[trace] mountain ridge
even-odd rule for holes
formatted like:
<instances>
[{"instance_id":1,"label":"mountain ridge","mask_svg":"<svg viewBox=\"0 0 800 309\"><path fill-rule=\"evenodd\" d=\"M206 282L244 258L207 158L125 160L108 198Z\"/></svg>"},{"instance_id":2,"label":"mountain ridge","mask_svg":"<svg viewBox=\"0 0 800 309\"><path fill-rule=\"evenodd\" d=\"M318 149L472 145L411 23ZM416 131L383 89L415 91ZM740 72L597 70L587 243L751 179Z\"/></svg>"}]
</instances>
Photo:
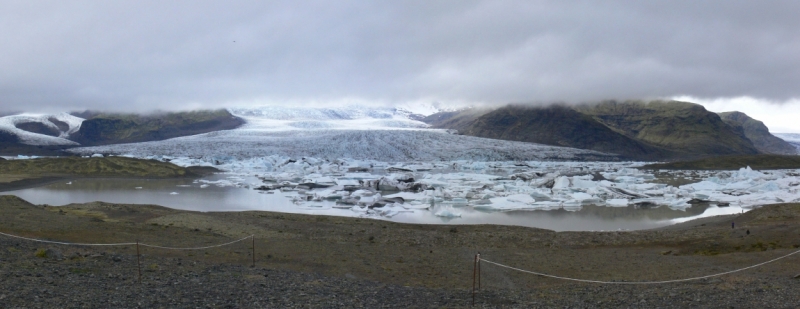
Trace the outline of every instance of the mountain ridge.
<instances>
[{"instance_id":1,"label":"mountain ridge","mask_svg":"<svg viewBox=\"0 0 800 309\"><path fill-rule=\"evenodd\" d=\"M782 139L771 134L764 123L750 117L744 113L736 111L728 112L718 113L723 120L730 125L741 129L747 138L752 141L755 147L761 152L770 154L789 155L793 155L797 154L797 149L790 143Z\"/></svg>"},{"instance_id":2,"label":"mountain ridge","mask_svg":"<svg viewBox=\"0 0 800 309\"><path fill-rule=\"evenodd\" d=\"M433 114L422 120L437 128L454 129L463 134L486 137L523 141L617 153L635 160L664 160L698 158L723 155L751 155L763 152L748 138L744 127L731 123L715 113L708 111L701 105L689 102L667 101L609 101L574 106L570 105L530 106L518 104L511 104L494 109L470 110Z\"/></svg>"}]
</instances>

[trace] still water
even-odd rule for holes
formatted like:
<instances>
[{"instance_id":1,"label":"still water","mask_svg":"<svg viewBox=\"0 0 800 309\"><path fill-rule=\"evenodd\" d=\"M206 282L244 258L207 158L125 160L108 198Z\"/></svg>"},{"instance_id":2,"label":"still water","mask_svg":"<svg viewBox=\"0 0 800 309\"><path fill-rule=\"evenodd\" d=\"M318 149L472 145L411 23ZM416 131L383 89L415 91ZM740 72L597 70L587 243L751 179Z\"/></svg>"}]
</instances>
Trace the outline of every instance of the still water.
<instances>
[{"instance_id":1,"label":"still water","mask_svg":"<svg viewBox=\"0 0 800 309\"><path fill-rule=\"evenodd\" d=\"M268 194L253 189L208 185L189 179L77 179L34 188L12 191L1 193L16 195L32 203L56 206L97 201L113 203L161 205L169 208L198 211L242 211L255 210L306 214L356 217L362 215L347 209L327 207L301 207L294 204L288 196L282 193ZM743 212L741 207L720 207L705 205L695 205L685 210L674 210L664 206L649 208L590 206L574 211L550 210L499 212L487 212L475 210L470 207L457 207L453 209L462 215L457 218L443 218L435 216L428 210L416 210L387 218L379 217L375 219L407 223L442 224L493 224L527 226L562 231L602 231L646 229L660 227L697 218ZM225 175L215 175L205 179L212 181L222 179Z\"/></svg>"}]
</instances>

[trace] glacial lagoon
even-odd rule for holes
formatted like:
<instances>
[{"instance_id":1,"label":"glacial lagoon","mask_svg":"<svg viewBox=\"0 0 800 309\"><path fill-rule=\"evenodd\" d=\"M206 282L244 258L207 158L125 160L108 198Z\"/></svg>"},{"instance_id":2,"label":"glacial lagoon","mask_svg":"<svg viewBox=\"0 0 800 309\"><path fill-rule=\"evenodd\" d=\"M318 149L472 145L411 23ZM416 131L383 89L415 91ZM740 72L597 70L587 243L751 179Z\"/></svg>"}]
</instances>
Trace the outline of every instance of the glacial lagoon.
<instances>
[{"instance_id":1,"label":"glacial lagoon","mask_svg":"<svg viewBox=\"0 0 800 309\"><path fill-rule=\"evenodd\" d=\"M739 213L748 210L736 205L721 207L706 202L679 209L662 206L631 205L620 207L588 204L576 207L498 211L477 208L469 205L462 206L441 202L427 209L419 207L398 212L390 216L382 216L366 209L354 211L351 207L343 208L334 201L324 201L320 203L297 203L298 191L264 190L253 190L253 185L261 183L261 179L251 176L221 173L197 180L187 179L80 179L68 180L39 187L7 192L4 194L14 194L32 203L60 206L72 203L85 203L95 201L115 203L159 205L176 209L199 211L245 211L252 210L336 216L363 217L405 223L440 224L491 224L524 226L549 229L559 231L604 231L633 230L655 228L703 217L725 214ZM459 214L457 217L437 216L442 207Z\"/></svg>"}]
</instances>

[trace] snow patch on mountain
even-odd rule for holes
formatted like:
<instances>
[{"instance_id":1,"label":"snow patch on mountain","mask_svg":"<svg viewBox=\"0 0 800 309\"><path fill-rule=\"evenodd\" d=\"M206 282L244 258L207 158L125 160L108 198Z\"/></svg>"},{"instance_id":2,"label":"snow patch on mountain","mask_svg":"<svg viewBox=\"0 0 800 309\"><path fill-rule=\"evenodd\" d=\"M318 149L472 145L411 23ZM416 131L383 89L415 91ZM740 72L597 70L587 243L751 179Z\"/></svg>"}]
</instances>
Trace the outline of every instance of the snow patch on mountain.
<instances>
[{"instance_id":1,"label":"snow patch on mountain","mask_svg":"<svg viewBox=\"0 0 800 309\"><path fill-rule=\"evenodd\" d=\"M16 135L20 140L21 143L29 145L80 145L77 143L67 139L70 135L78 131L84 119L73 116L67 113L60 113L58 114L22 114L0 117L0 130ZM17 126L26 123L39 123L59 133L58 137L26 131L18 128ZM60 128L53 120L66 124L68 128Z\"/></svg>"}]
</instances>

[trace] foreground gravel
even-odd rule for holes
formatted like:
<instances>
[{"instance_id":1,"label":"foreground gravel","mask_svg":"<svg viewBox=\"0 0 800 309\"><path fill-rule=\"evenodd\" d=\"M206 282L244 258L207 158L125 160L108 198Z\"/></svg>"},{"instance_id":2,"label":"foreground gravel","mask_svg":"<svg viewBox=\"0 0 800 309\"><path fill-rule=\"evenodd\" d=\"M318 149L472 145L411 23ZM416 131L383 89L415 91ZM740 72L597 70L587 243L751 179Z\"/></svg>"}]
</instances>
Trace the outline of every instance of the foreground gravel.
<instances>
[{"instance_id":1,"label":"foreground gravel","mask_svg":"<svg viewBox=\"0 0 800 309\"><path fill-rule=\"evenodd\" d=\"M157 206L92 203L54 207L30 204L15 197L0 196L0 231L42 239L98 243L130 242L135 239L151 244L178 247L190 247L224 243L255 234L256 267L250 267L253 258L248 241L210 250L187 251L141 248L141 283L138 276L136 246L108 247L89 247L44 244L0 235L0 308L455 308L471 306L472 258L478 250L489 260L521 268L577 278L613 281L664 280L708 275L749 266L791 253L800 248L800 204L771 205L734 217L707 218L658 230L629 232L562 232L507 226L440 226L401 224L362 219L255 212L227 213L200 213L172 210ZM504 269L485 263L481 275L482 290L475 296L475 307L494 308L800 308L800 280L792 277L800 272L799 254L760 267L706 280L656 285L624 285L581 283L545 278ZM730 229L732 219L742 228Z\"/></svg>"},{"instance_id":2,"label":"foreground gravel","mask_svg":"<svg viewBox=\"0 0 800 309\"><path fill-rule=\"evenodd\" d=\"M0 302L3 308L422 308L469 307L471 303L470 291L408 287L358 279L351 276L339 278L293 271L258 268L233 264L207 264L202 261L145 255L141 257L142 279L139 283L135 256L81 247L51 247L47 257L36 257L36 251L42 248L35 243L10 239L0 235ZM686 284L672 284L653 286L633 286L553 283L550 287L527 290L486 288L476 296L476 307L545 308L796 308L800 303L800 281L786 277L766 277L756 281L732 281L727 278L704 280ZM484 273L502 272L484 264Z\"/></svg>"}]
</instances>

